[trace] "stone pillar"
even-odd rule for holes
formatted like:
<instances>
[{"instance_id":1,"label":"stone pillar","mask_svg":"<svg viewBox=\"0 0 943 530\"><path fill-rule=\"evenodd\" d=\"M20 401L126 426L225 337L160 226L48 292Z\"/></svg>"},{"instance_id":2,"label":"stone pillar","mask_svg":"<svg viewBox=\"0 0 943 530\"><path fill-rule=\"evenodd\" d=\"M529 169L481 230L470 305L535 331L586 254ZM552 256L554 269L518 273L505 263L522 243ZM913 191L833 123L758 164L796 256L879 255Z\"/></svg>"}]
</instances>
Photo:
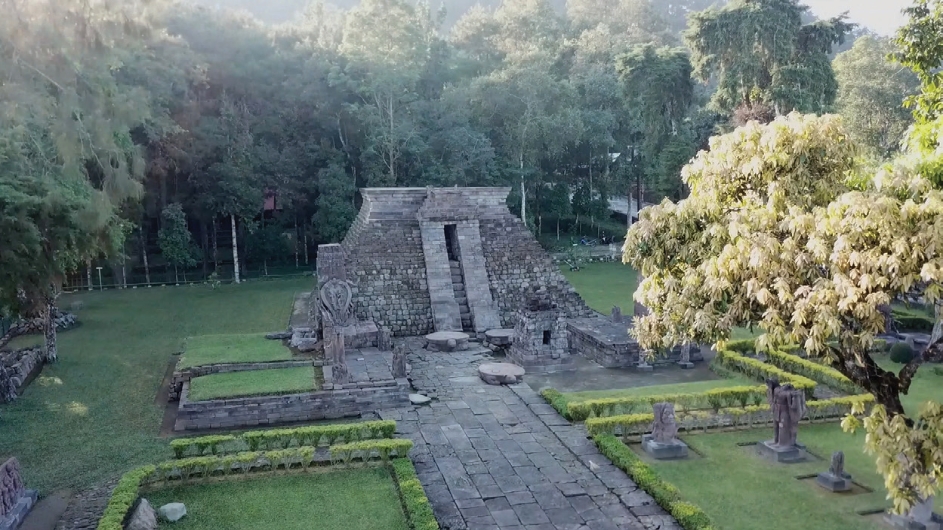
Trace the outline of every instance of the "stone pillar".
<instances>
[{"instance_id":1,"label":"stone pillar","mask_svg":"<svg viewBox=\"0 0 943 530\"><path fill-rule=\"evenodd\" d=\"M378 331L377 336L377 348L381 351L393 351L392 340L392 335L389 329L382 326Z\"/></svg>"},{"instance_id":2,"label":"stone pillar","mask_svg":"<svg viewBox=\"0 0 943 530\"><path fill-rule=\"evenodd\" d=\"M534 305L533 301L517 312L517 322L508 357L512 362L525 368L528 373L544 373L565 370L572 364L572 358L568 350L568 342L565 312L548 302Z\"/></svg>"},{"instance_id":3,"label":"stone pillar","mask_svg":"<svg viewBox=\"0 0 943 530\"><path fill-rule=\"evenodd\" d=\"M624 322L624 318L622 314L621 308L618 306L614 306L611 311L611 322L619 324Z\"/></svg>"},{"instance_id":4,"label":"stone pillar","mask_svg":"<svg viewBox=\"0 0 943 530\"><path fill-rule=\"evenodd\" d=\"M337 279L343 281L347 281L346 262L346 255L343 247L339 244L327 244L325 245L319 245L317 257L317 271L319 288L332 279Z\"/></svg>"},{"instance_id":5,"label":"stone pillar","mask_svg":"<svg viewBox=\"0 0 943 530\"><path fill-rule=\"evenodd\" d=\"M345 340L342 331L334 327L327 326L324 331L325 337L325 358L331 362L331 368L334 385L343 385L349 383L349 370L346 363L345 346Z\"/></svg>"},{"instance_id":6,"label":"stone pillar","mask_svg":"<svg viewBox=\"0 0 943 530\"><path fill-rule=\"evenodd\" d=\"M473 328L476 333L482 333L489 330L501 328L501 321L496 304L492 296L482 245L479 222L473 220L461 222L457 224L458 243L468 306L471 313Z\"/></svg>"},{"instance_id":7,"label":"stone pillar","mask_svg":"<svg viewBox=\"0 0 943 530\"><path fill-rule=\"evenodd\" d=\"M407 375L407 358L406 349L404 345L401 344L394 347L391 370L394 379L405 378Z\"/></svg>"}]
</instances>

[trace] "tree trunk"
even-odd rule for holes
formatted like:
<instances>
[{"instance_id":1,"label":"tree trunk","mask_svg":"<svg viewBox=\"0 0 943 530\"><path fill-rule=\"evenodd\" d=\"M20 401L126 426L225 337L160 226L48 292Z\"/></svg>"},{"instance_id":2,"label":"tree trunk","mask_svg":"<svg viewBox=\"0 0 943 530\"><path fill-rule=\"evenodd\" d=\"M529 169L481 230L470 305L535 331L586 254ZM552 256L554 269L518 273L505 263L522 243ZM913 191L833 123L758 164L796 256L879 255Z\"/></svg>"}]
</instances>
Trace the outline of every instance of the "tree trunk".
<instances>
[{"instance_id":1,"label":"tree trunk","mask_svg":"<svg viewBox=\"0 0 943 530\"><path fill-rule=\"evenodd\" d=\"M521 152L519 159L520 164L521 178L521 217L524 222L526 227L527 220L526 211L526 195L524 173L524 167L523 152Z\"/></svg>"},{"instance_id":2,"label":"tree trunk","mask_svg":"<svg viewBox=\"0 0 943 530\"><path fill-rule=\"evenodd\" d=\"M294 245L296 268L297 270L300 266L299 255L299 233L298 228L297 217L295 217L294 223L295 227L294 232Z\"/></svg>"},{"instance_id":3,"label":"tree trunk","mask_svg":"<svg viewBox=\"0 0 943 530\"><path fill-rule=\"evenodd\" d=\"M231 214L230 216L231 220L232 245L233 247L234 273L234 282L239 285L240 281L240 270L237 240L236 221L235 216Z\"/></svg>"},{"instance_id":4,"label":"tree trunk","mask_svg":"<svg viewBox=\"0 0 943 530\"><path fill-rule=\"evenodd\" d=\"M305 262L306 266L309 265L309 255L307 226L303 227L304 237L304 254Z\"/></svg>"},{"instance_id":5,"label":"tree trunk","mask_svg":"<svg viewBox=\"0 0 943 530\"><path fill-rule=\"evenodd\" d=\"M205 220L201 220L202 244L202 269L204 280L209 276L208 265L209 241L207 224Z\"/></svg>"},{"instance_id":6,"label":"tree trunk","mask_svg":"<svg viewBox=\"0 0 943 530\"><path fill-rule=\"evenodd\" d=\"M213 251L214 271L218 273L219 268L218 257L218 242L216 222L215 216L212 222L213 235L212 239L213 247Z\"/></svg>"},{"instance_id":7,"label":"tree trunk","mask_svg":"<svg viewBox=\"0 0 943 530\"><path fill-rule=\"evenodd\" d=\"M90 260L88 261L87 262L87 278L88 290L91 291L93 290L92 275L92 271L91 273L92 267L91 260Z\"/></svg>"},{"instance_id":8,"label":"tree trunk","mask_svg":"<svg viewBox=\"0 0 943 530\"><path fill-rule=\"evenodd\" d=\"M143 263L145 270L145 278L147 286L151 286L151 280L148 259L147 253L146 238L144 231L142 226L141 235L142 249Z\"/></svg>"},{"instance_id":9,"label":"tree trunk","mask_svg":"<svg viewBox=\"0 0 943 530\"><path fill-rule=\"evenodd\" d=\"M179 281L178 268L176 264L174 266L174 280L176 285L179 285Z\"/></svg>"},{"instance_id":10,"label":"tree trunk","mask_svg":"<svg viewBox=\"0 0 943 530\"><path fill-rule=\"evenodd\" d=\"M57 332L55 318L55 304L54 299L48 300L45 308L44 339L44 363L53 363L58 360L57 349Z\"/></svg>"},{"instance_id":11,"label":"tree trunk","mask_svg":"<svg viewBox=\"0 0 943 530\"><path fill-rule=\"evenodd\" d=\"M557 240L559 241L560 239L560 219L558 215L556 225Z\"/></svg>"}]
</instances>

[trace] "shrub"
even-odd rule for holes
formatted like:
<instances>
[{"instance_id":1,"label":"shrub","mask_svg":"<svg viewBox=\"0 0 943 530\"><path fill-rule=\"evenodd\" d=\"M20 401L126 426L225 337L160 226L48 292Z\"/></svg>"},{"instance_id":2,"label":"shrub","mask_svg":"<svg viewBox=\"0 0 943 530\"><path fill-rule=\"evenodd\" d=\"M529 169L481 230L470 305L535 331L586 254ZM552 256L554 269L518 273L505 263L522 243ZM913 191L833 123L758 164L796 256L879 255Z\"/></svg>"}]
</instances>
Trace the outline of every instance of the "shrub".
<instances>
[{"instance_id":1,"label":"shrub","mask_svg":"<svg viewBox=\"0 0 943 530\"><path fill-rule=\"evenodd\" d=\"M373 452L376 451L381 459L385 461L390 459L393 454L398 457L404 457L413 446L413 442L408 439L383 439L379 440L367 440L337 445L330 446L330 455L333 462L342 461L349 464L358 454L363 461L368 461L371 457Z\"/></svg>"},{"instance_id":2,"label":"shrub","mask_svg":"<svg viewBox=\"0 0 943 530\"><path fill-rule=\"evenodd\" d=\"M714 389L699 393L654 395L650 396L636 396L617 398L608 398L567 403L568 417L574 421L584 421L591 417L602 417L640 412L649 409L654 403L669 402L687 410L708 409L718 410L725 407L743 406L764 402L766 394L766 386L751 387L747 386Z\"/></svg>"},{"instance_id":3,"label":"shrub","mask_svg":"<svg viewBox=\"0 0 943 530\"><path fill-rule=\"evenodd\" d=\"M436 520L430 503L422 487L411 461L407 458L398 458L392 461L392 470L410 526L414 530L439 530L439 526Z\"/></svg>"},{"instance_id":4,"label":"shrub","mask_svg":"<svg viewBox=\"0 0 943 530\"><path fill-rule=\"evenodd\" d=\"M736 340L725 342L725 349L731 351L743 354L753 353L757 352L755 339L745 339L741 340Z\"/></svg>"},{"instance_id":5,"label":"shrub","mask_svg":"<svg viewBox=\"0 0 943 530\"><path fill-rule=\"evenodd\" d=\"M712 527L709 517L697 506L681 500L681 493L675 486L661 479L651 467L646 464L630 449L615 436L603 434L594 436L594 440L602 453L618 467L624 471L664 509L673 516L685 530L708 530Z\"/></svg>"},{"instance_id":6,"label":"shrub","mask_svg":"<svg viewBox=\"0 0 943 530\"><path fill-rule=\"evenodd\" d=\"M540 392L540 394L546 402L552 406L560 415L573 422L573 420L569 415L568 406L568 402L565 396L554 388L546 388Z\"/></svg>"},{"instance_id":7,"label":"shrub","mask_svg":"<svg viewBox=\"0 0 943 530\"><path fill-rule=\"evenodd\" d=\"M913 348L910 344L903 342L898 342L891 347L890 352L890 359L894 362L900 364L905 364L910 362L916 356Z\"/></svg>"},{"instance_id":8,"label":"shrub","mask_svg":"<svg viewBox=\"0 0 943 530\"><path fill-rule=\"evenodd\" d=\"M138 497L140 488L143 482L155 472L155 466L146 466L131 471L123 475L113 491L102 518L98 523L97 530L123 530L124 520L132 506Z\"/></svg>"},{"instance_id":9,"label":"shrub","mask_svg":"<svg viewBox=\"0 0 943 530\"><path fill-rule=\"evenodd\" d=\"M302 447L306 446L331 445L338 441L351 442L362 440L393 438L397 422L389 420L344 424L302 427L287 429L273 429L247 432L237 436L225 435L175 439L170 444L176 458L182 458L188 454L200 456L208 451L212 454L218 454L239 452L247 448L251 451L257 451L269 449L283 449L293 446Z\"/></svg>"},{"instance_id":10,"label":"shrub","mask_svg":"<svg viewBox=\"0 0 943 530\"><path fill-rule=\"evenodd\" d=\"M728 369L739 372L749 377L760 380L764 380L768 378L775 378L784 383L789 382L796 388L804 391L808 399L812 399L816 385L815 381L803 376L792 374L770 364L764 363L756 359L750 358L728 350L717 351L715 362Z\"/></svg>"},{"instance_id":11,"label":"shrub","mask_svg":"<svg viewBox=\"0 0 943 530\"><path fill-rule=\"evenodd\" d=\"M804 376L833 388L849 394L856 394L862 392L860 388L837 370L790 354L771 350L768 354L770 364L787 371Z\"/></svg>"},{"instance_id":12,"label":"shrub","mask_svg":"<svg viewBox=\"0 0 943 530\"><path fill-rule=\"evenodd\" d=\"M201 456L171 460L157 465L155 479L167 481L180 479L186 481L194 478L211 476L218 473L228 475L238 472L245 474L249 473L254 468L267 468L273 470L280 468L289 469L297 464L306 469L314 464L316 448L308 446L266 451L245 452L220 456Z\"/></svg>"},{"instance_id":13,"label":"shrub","mask_svg":"<svg viewBox=\"0 0 943 530\"><path fill-rule=\"evenodd\" d=\"M895 309L893 312L893 318L898 325L899 329L904 330L924 332L932 332L934 324L933 319L927 316L907 311L903 311Z\"/></svg>"}]
</instances>

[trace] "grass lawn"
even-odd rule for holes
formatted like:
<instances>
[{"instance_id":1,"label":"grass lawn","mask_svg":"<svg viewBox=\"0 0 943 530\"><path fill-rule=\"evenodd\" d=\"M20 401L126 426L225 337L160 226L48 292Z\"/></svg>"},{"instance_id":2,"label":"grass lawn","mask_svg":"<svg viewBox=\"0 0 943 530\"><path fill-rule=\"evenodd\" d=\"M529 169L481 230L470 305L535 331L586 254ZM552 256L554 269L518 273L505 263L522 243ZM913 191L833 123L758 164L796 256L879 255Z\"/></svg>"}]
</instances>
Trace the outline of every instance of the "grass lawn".
<instances>
[{"instance_id":1,"label":"grass lawn","mask_svg":"<svg viewBox=\"0 0 943 530\"><path fill-rule=\"evenodd\" d=\"M633 296L638 285L637 274L635 270L629 266L612 262L586 263L580 271L570 271L568 266L562 265L561 271L591 308L603 314L610 314L613 306L619 306L625 315L632 315L634 310Z\"/></svg>"},{"instance_id":2,"label":"grass lawn","mask_svg":"<svg viewBox=\"0 0 943 530\"><path fill-rule=\"evenodd\" d=\"M875 530L883 528L868 518L855 514L861 510L885 509L889 507L883 488L883 481L876 472L873 458L863 453L863 433L853 436L843 432L837 423L800 426L799 439L824 460L788 465L770 463L754 455L755 447L738 447L737 443L762 441L772 437L772 429L700 435L682 436L686 443L704 457L681 461L658 461L652 464L659 475L679 488L685 499L698 505L711 517L716 528L727 530L751 530L774 527L780 530L805 530L811 527L833 530ZM873 492L854 495L831 493L807 481L796 480L797 476L822 472L828 468L830 455L836 450L844 450L846 457L846 471L852 474L854 481L871 488Z\"/></svg>"},{"instance_id":3,"label":"grass lawn","mask_svg":"<svg viewBox=\"0 0 943 530\"><path fill-rule=\"evenodd\" d=\"M755 381L744 378L735 378L662 385L637 387L611 390L589 391L567 393L563 394L569 402L576 402L596 399L651 396L656 395L690 393L700 393L719 388L726 388L738 386L756 386L760 385Z\"/></svg>"},{"instance_id":4,"label":"grass lawn","mask_svg":"<svg viewBox=\"0 0 943 530\"><path fill-rule=\"evenodd\" d=\"M390 471L384 468L342 470L337 472L265 477L175 488L158 491L145 496L155 507L170 502L183 502L187 507L188 515L176 523L162 523L159 528L172 528L182 530L255 530L259 529L306 530L408 530L408 525Z\"/></svg>"},{"instance_id":5,"label":"grass lawn","mask_svg":"<svg viewBox=\"0 0 943 530\"><path fill-rule=\"evenodd\" d=\"M178 364L179 369L213 364L230 363L279 361L291 359L291 351L283 345L280 341L266 340L263 334L207 335L191 337L186 340L185 351Z\"/></svg>"},{"instance_id":6,"label":"grass lawn","mask_svg":"<svg viewBox=\"0 0 943 530\"><path fill-rule=\"evenodd\" d=\"M228 398L273 395L282 395L309 392L317 389L313 367L300 367L234 372L215 374L194 378L190 383L190 391L188 397L191 401L202 401L223 398Z\"/></svg>"},{"instance_id":7,"label":"grass lawn","mask_svg":"<svg viewBox=\"0 0 943 530\"><path fill-rule=\"evenodd\" d=\"M296 280L251 282L240 285L225 285L214 290L204 285L80 293L63 297L63 308L76 299L84 301L84 308L76 313L83 325L60 335L58 364L47 366L39 377L15 403L0 405L0 458L18 456L28 485L45 493L63 488L85 488L120 475L131 468L173 457L166 439L157 438L165 403L154 402L173 353L183 350L185 337L210 334L261 333L285 328L295 293L311 287L311 278Z\"/></svg>"}]
</instances>

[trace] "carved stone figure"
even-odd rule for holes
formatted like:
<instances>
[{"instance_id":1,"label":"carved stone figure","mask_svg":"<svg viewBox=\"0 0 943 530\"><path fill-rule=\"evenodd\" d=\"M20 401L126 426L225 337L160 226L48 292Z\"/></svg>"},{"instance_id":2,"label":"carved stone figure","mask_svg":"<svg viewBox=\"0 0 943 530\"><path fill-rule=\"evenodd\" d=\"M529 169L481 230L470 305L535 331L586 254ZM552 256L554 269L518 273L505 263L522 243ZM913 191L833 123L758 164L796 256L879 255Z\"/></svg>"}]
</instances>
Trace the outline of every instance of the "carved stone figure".
<instances>
[{"instance_id":1,"label":"carved stone figure","mask_svg":"<svg viewBox=\"0 0 943 530\"><path fill-rule=\"evenodd\" d=\"M789 383L780 386L778 380L770 379L767 383L767 396L770 404L774 426L774 434L773 445L788 447L796 447L798 428L799 423L806 411L805 392L796 389Z\"/></svg>"},{"instance_id":2,"label":"carved stone figure","mask_svg":"<svg viewBox=\"0 0 943 530\"><path fill-rule=\"evenodd\" d=\"M832 454L829 472L836 476L844 476L844 455L842 451L838 451Z\"/></svg>"},{"instance_id":3,"label":"carved stone figure","mask_svg":"<svg viewBox=\"0 0 943 530\"><path fill-rule=\"evenodd\" d=\"M405 347L401 344L395 346L393 350L392 367L392 374L394 378L403 378L407 376L407 356Z\"/></svg>"},{"instance_id":4,"label":"carved stone figure","mask_svg":"<svg viewBox=\"0 0 943 530\"><path fill-rule=\"evenodd\" d=\"M621 308L618 306L613 306L611 313L611 321L618 324L624 321Z\"/></svg>"},{"instance_id":5,"label":"carved stone figure","mask_svg":"<svg viewBox=\"0 0 943 530\"><path fill-rule=\"evenodd\" d=\"M832 492L843 492L851 490L851 476L844 471L844 456L843 452L839 451L832 454L829 471L821 473L817 476L816 481L818 485Z\"/></svg>"},{"instance_id":6,"label":"carved stone figure","mask_svg":"<svg viewBox=\"0 0 943 530\"><path fill-rule=\"evenodd\" d=\"M9 458L0 468L0 520L12 512L24 490L24 484L21 476L19 464L16 458Z\"/></svg>"},{"instance_id":7,"label":"carved stone figure","mask_svg":"<svg viewBox=\"0 0 943 530\"><path fill-rule=\"evenodd\" d=\"M352 315L352 291L349 284L344 281L336 279L331 279L321 287L319 299L320 307L320 315L325 327L342 327L348 324Z\"/></svg>"},{"instance_id":8,"label":"carved stone figure","mask_svg":"<svg viewBox=\"0 0 943 530\"><path fill-rule=\"evenodd\" d=\"M377 341L377 346L380 351L389 351L393 350L392 340L392 336L391 332L388 328L382 327L378 330Z\"/></svg>"},{"instance_id":9,"label":"carved stone figure","mask_svg":"<svg viewBox=\"0 0 943 530\"><path fill-rule=\"evenodd\" d=\"M346 363L344 334L336 328L332 327L327 327L324 332L325 334L325 355L332 365L332 369L333 381L335 385L339 384L341 385L349 383L349 370Z\"/></svg>"},{"instance_id":10,"label":"carved stone figure","mask_svg":"<svg viewBox=\"0 0 943 530\"><path fill-rule=\"evenodd\" d=\"M652 435L654 440L660 443L667 444L672 442L676 439L678 432L678 426L675 417L675 409L673 403L657 403L653 405L654 411L654 420L652 430Z\"/></svg>"},{"instance_id":11,"label":"carved stone figure","mask_svg":"<svg viewBox=\"0 0 943 530\"><path fill-rule=\"evenodd\" d=\"M654 419L652 426L652 433L642 436L642 449L656 459L671 459L686 458L688 454L688 448L686 444L677 438L678 426L675 417L675 409L673 403L653 403Z\"/></svg>"}]
</instances>

